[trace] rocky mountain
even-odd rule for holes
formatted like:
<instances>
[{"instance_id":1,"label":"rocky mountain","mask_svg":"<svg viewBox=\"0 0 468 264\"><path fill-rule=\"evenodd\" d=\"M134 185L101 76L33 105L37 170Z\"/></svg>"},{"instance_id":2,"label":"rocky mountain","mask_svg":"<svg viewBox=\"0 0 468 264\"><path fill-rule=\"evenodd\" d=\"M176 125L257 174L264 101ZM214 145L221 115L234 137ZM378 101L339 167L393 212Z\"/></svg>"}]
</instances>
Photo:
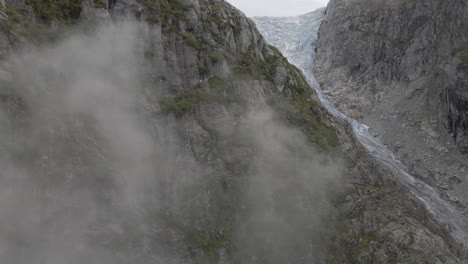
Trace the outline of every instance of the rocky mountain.
<instances>
[{"instance_id":1,"label":"rocky mountain","mask_svg":"<svg viewBox=\"0 0 468 264\"><path fill-rule=\"evenodd\" d=\"M381 162L380 166L393 171L382 175L386 180L392 179L396 180L393 184L406 188L416 197L424 203L426 207L440 224L448 225L452 235L458 243L464 243L466 235L460 235L466 232L465 216L443 199L436 190L410 175L407 168L376 138L368 132L368 127L340 112L329 100L327 95L319 87L312 71L315 55L315 46L320 23L324 16L323 8L311 13L295 17L268 17L254 18L262 34L266 37L267 41L279 47L280 51L284 53L292 63L296 64L305 74L307 78L317 92L322 103L334 116L347 122L352 126L354 134L361 145L371 154L371 158ZM401 254L402 251L407 251L407 247L398 249L395 253L398 257L392 256L392 250L381 250L382 245L395 243L401 246L401 242L396 242L394 237L389 236L388 232L371 231L366 228L360 233L368 238L362 240L370 242L366 246L358 248L351 247L347 244L335 245L334 254L331 259L338 263L345 263L350 260L360 263L374 262L383 263L398 261L414 263L438 261L436 256L433 260L424 260L422 256L416 257L414 251L410 254ZM402 228L393 223L397 219L381 218L374 223L381 227L391 225L394 232L400 232ZM352 209L344 218L351 219L355 223L369 225L369 218L357 217L356 219ZM392 214L387 212L391 207L379 208L378 212L383 212L387 217ZM360 197L357 201L362 202L373 198L367 197ZM419 227L414 226L406 231L417 232ZM373 213L365 210L364 214L373 215ZM350 230L363 230L356 226ZM347 249L344 254L337 249ZM369 184L368 180L364 180L363 185ZM389 188L389 184L385 184L385 188ZM356 241L361 241L362 237ZM381 254L384 252L389 255Z\"/></svg>"},{"instance_id":2,"label":"rocky mountain","mask_svg":"<svg viewBox=\"0 0 468 264\"><path fill-rule=\"evenodd\" d=\"M332 101L350 116L359 119L373 129L373 133L389 146L405 164L413 175L439 188L446 197L466 211L467 200L466 194L467 182L466 119L467 85L466 56L468 19L468 6L467 1L331 1L319 33L315 73L324 90L330 93Z\"/></svg>"},{"instance_id":3,"label":"rocky mountain","mask_svg":"<svg viewBox=\"0 0 468 264\"><path fill-rule=\"evenodd\" d=\"M1 65L1 107L2 133L0 161L4 168L1 174L0 256L10 263L261 263L310 262L319 260L328 229L323 228L335 218L335 210L330 200L344 167L337 156L339 130L345 131L321 106L299 70L290 64L277 50L266 43L250 20L224 1L170 1L59 2L27 1L8 1L2 10L6 17L1 32L3 61Z\"/></svg>"},{"instance_id":4,"label":"rocky mountain","mask_svg":"<svg viewBox=\"0 0 468 264\"><path fill-rule=\"evenodd\" d=\"M0 2L0 135L0 259L9 263L206 263L438 263L462 263L466 258L464 241L457 222L442 222L432 206L397 179L400 172L371 154L353 133L351 126L326 110L300 70L289 63L280 51L267 43L251 20L223 0L74 0L60 1L6 0Z\"/></svg>"}]
</instances>

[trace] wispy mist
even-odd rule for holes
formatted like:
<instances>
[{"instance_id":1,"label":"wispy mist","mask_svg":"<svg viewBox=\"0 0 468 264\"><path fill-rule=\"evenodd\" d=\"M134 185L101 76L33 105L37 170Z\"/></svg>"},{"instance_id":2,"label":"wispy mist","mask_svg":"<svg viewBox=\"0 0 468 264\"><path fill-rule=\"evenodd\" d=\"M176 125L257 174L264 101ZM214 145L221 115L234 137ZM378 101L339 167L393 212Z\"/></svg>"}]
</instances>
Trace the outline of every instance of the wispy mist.
<instances>
[{"instance_id":1,"label":"wispy mist","mask_svg":"<svg viewBox=\"0 0 468 264\"><path fill-rule=\"evenodd\" d=\"M251 114L245 121L244 128L253 135L256 152L254 160L253 174L247 179L245 189L246 194L242 201L243 208L240 214L240 221L237 227L237 242L241 247L239 252L242 263L249 263L254 259L254 263L315 263L319 260L324 249L328 224L333 218L334 210L330 200L342 172L342 165L340 161L319 153L313 148L300 131L280 124L274 120L270 110L262 110Z\"/></svg>"},{"instance_id":2,"label":"wispy mist","mask_svg":"<svg viewBox=\"0 0 468 264\"><path fill-rule=\"evenodd\" d=\"M1 259L10 263L114 263L133 257L125 255L129 245L142 243L144 237L132 239L125 224L132 225L136 236L145 232L140 214L147 201L152 201L153 208L161 207L156 187L168 165L176 168L174 163L176 144L170 145L157 139L152 133L157 129L165 130L160 126L154 127L148 124L140 106L142 90L140 82L142 43L145 39L145 27L136 23L125 23L116 25L107 25L89 34L76 34L53 46L29 50L12 56L4 65L13 78L3 86L2 94L4 99L2 115L7 126L2 126L2 145L1 162L4 169L1 173L0 237Z\"/></svg>"},{"instance_id":3,"label":"wispy mist","mask_svg":"<svg viewBox=\"0 0 468 264\"><path fill-rule=\"evenodd\" d=\"M0 260L6 263L72 264L77 263L189 263L193 255L206 254L208 242L195 236L206 232L232 241L221 243L214 249L219 256L223 248L243 263L309 263L317 258L323 233L321 229L332 211L328 189L336 183L341 173L340 163L315 151L300 132L274 120L273 113L264 103L259 107L250 107L247 114L237 118L234 130L212 131L220 142L238 141L234 144L240 148L235 159L233 149L213 151L219 156L215 162L197 161L185 140L195 132L190 127L190 117L180 120L148 111L143 85L148 69L143 65L148 28L142 24L127 22L99 27L94 33L77 33L54 45L25 51L13 55L0 65L0 69L7 72L0 85L0 167ZM216 149L223 145L212 143ZM233 168L228 169L228 160Z\"/></svg>"}]
</instances>

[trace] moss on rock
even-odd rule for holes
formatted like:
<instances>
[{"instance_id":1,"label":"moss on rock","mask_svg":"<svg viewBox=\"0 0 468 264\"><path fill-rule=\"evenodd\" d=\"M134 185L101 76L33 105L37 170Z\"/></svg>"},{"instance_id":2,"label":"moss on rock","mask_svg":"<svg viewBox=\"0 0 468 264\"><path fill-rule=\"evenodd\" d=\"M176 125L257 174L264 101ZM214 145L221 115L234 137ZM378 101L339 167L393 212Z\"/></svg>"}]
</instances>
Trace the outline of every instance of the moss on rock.
<instances>
[{"instance_id":1,"label":"moss on rock","mask_svg":"<svg viewBox=\"0 0 468 264\"><path fill-rule=\"evenodd\" d=\"M12 34L19 38L23 38L28 41L30 41L37 44L45 41L53 39L53 34L45 26L38 24L31 23L23 14L23 10L18 9L11 5L7 4L5 11L8 16L8 20L0 22L0 30L8 34Z\"/></svg>"},{"instance_id":2,"label":"moss on rock","mask_svg":"<svg viewBox=\"0 0 468 264\"><path fill-rule=\"evenodd\" d=\"M456 49L455 53L455 57L459 58L462 62L463 63L468 63L468 42L464 42L458 49Z\"/></svg>"},{"instance_id":3,"label":"moss on rock","mask_svg":"<svg viewBox=\"0 0 468 264\"><path fill-rule=\"evenodd\" d=\"M197 87L187 90L172 98L165 98L160 101L161 112L165 114L173 114L177 117L180 117L192 111L197 106L202 103L219 103L228 106L235 103L239 104L243 104L243 99L232 91L226 89L228 81L218 76L211 76L208 80L211 89Z\"/></svg>"},{"instance_id":4,"label":"moss on rock","mask_svg":"<svg viewBox=\"0 0 468 264\"><path fill-rule=\"evenodd\" d=\"M181 3L177 0L136 0L140 3L145 7L145 11L147 14L147 23L153 24L160 23L165 30L171 25L171 20L177 21L185 19L185 13L189 8Z\"/></svg>"},{"instance_id":5,"label":"moss on rock","mask_svg":"<svg viewBox=\"0 0 468 264\"><path fill-rule=\"evenodd\" d=\"M31 6L37 16L42 19L48 22L54 20L65 23L71 23L78 18L81 12L81 2L84 0L59 0L61 1L53 0L26 0L26 3Z\"/></svg>"}]
</instances>

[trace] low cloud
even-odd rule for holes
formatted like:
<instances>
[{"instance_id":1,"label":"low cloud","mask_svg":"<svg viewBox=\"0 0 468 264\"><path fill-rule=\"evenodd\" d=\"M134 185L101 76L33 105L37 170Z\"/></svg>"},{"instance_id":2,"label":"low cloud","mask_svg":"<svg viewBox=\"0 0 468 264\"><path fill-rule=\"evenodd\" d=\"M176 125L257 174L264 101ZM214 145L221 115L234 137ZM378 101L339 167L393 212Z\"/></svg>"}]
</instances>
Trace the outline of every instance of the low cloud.
<instances>
[{"instance_id":1,"label":"low cloud","mask_svg":"<svg viewBox=\"0 0 468 264\"><path fill-rule=\"evenodd\" d=\"M0 93L0 120L3 124L0 130L0 259L6 263L72 264L77 263L187 263L190 253L198 254L200 250L191 249L200 239L189 239L188 235L206 228L216 233L216 228L232 230L232 238L232 256L246 263L256 259L256 263L299 263L316 259L323 234L321 228L332 212L328 191L338 181L341 174L341 163L315 151L300 132L274 120L272 112L266 105L239 119L236 138L249 153L248 167L242 175L229 175L240 179L225 179L236 182L236 190L227 190L207 163L199 163L189 150L175 120L146 111L142 81L145 73L143 62L148 27L139 23L126 22L102 27L92 33L77 33L52 46L31 49L12 56L0 66L9 78L3 78ZM220 141L232 141L235 135L225 132L218 135ZM224 217L230 226L206 227ZM233 212L228 216L222 216L224 206ZM224 204L217 207L213 202Z\"/></svg>"}]
</instances>

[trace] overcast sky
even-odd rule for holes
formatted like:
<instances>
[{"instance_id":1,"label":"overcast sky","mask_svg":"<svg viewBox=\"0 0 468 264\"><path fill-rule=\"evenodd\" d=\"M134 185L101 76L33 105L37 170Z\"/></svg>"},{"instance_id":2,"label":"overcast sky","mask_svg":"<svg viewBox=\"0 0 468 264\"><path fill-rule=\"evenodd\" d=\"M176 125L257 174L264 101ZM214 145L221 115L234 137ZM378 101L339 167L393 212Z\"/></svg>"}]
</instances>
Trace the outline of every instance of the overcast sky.
<instances>
[{"instance_id":1,"label":"overcast sky","mask_svg":"<svg viewBox=\"0 0 468 264\"><path fill-rule=\"evenodd\" d=\"M230 3L242 11L248 16L292 16L307 13L321 7L325 7L329 0L226 0Z\"/></svg>"}]
</instances>

